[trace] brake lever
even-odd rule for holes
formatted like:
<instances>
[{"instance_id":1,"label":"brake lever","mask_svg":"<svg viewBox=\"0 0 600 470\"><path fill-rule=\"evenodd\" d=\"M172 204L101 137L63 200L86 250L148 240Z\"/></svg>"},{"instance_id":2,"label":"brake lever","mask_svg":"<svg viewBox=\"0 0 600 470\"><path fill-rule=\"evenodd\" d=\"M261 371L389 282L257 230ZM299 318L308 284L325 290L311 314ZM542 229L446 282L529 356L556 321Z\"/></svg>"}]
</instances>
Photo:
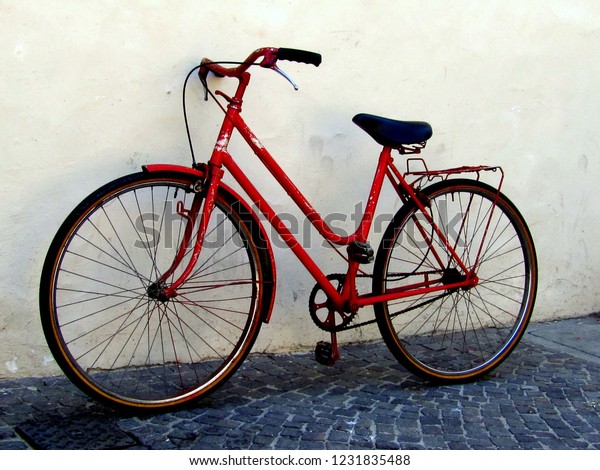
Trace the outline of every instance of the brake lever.
<instances>
[{"instance_id":1,"label":"brake lever","mask_svg":"<svg viewBox=\"0 0 600 470\"><path fill-rule=\"evenodd\" d=\"M204 91L204 101L208 101L209 90L208 87L207 78L207 74L204 74L199 71L198 75L201 83L203 85Z\"/></svg>"},{"instance_id":2,"label":"brake lever","mask_svg":"<svg viewBox=\"0 0 600 470\"><path fill-rule=\"evenodd\" d=\"M299 87L298 86L290 76L280 69L277 65L275 65L271 66L272 69L283 77L293 86L296 91L298 91Z\"/></svg>"}]
</instances>

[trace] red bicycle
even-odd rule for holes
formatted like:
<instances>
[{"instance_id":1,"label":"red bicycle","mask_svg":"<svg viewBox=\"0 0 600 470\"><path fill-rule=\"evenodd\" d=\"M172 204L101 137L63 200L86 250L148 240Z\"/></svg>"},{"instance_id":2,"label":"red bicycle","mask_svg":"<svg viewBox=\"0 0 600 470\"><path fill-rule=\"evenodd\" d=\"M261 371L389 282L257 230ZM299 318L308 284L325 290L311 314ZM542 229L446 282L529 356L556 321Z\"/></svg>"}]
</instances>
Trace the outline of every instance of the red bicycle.
<instances>
[{"instance_id":1,"label":"red bicycle","mask_svg":"<svg viewBox=\"0 0 600 470\"><path fill-rule=\"evenodd\" d=\"M428 123L398 121L362 113L352 120L382 146L363 217L355 233L348 236L335 234L251 131L241 116L243 98L250 81L249 67L258 66L278 72L296 85L276 64L285 59L319 66L322 56L312 52L281 48L265 48L254 51L244 62L213 62L205 58L197 68L205 89L226 114L208 163L193 163L192 167L163 164L143 166L143 171L117 179L92 193L66 218L50 246L42 272L40 294L41 320L50 349L66 375L87 394L112 404L141 409L164 409L181 405L211 393L234 373L249 353L263 323L269 321L274 302L276 279L275 263L269 237L253 207L221 180L228 171L317 282L308 300L311 317L319 327L331 333L331 343L318 343L316 359L329 365L339 358L336 333L376 321L384 340L395 357L412 372L435 382L471 381L499 365L517 345L529 321L536 296L537 266L534 244L525 222L516 207L500 192L504 175L500 167L470 166L432 171L419 159L411 158L404 174L396 168L391 151L418 155L433 132ZM326 275L238 165L227 148L234 129L238 131L252 150L319 232L332 245L346 246L346 273ZM383 183L387 178L404 204L389 223L376 254L367 241ZM239 82L234 96L210 91L206 78L211 71L216 76L236 78ZM376 319L357 323L357 311L372 304ZM357 278L372 277L372 292L358 293ZM484 174L500 181L493 186L480 181ZM362 266L374 262L371 275Z\"/></svg>"}]
</instances>

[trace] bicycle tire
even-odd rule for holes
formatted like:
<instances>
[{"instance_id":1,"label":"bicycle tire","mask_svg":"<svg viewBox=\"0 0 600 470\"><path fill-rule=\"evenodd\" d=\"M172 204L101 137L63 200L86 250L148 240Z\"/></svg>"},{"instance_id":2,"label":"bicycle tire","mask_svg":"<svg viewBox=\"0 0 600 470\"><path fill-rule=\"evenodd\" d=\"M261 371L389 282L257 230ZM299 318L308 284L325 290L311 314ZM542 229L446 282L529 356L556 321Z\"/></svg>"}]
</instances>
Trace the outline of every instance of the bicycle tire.
<instances>
[{"instance_id":1,"label":"bicycle tire","mask_svg":"<svg viewBox=\"0 0 600 470\"><path fill-rule=\"evenodd\" d=\"M434 221L453 245L454 249L468 269L472 269L485 233L481 255L477 270L478 284L471 288L438 291L374 305L377 322L384 341L397 360L413 373L430 381L449 383L475 380L501 364L515 348L525 331L533 310L537 287L537 261L532 236L523 218L512 202L494 188L478 181L463 179L456 179L436 183L424 189L421 197ZM448 250L434 233L433 226L427 223L413 201L409 201L397 213L388 226L380 243L374 266L373 293L382 294L388 288L404 286L439 276L438 286L461 280L459 270L451 260ZM434 252L443 258L444 269L435 261ZM497 205L491 210L496 199Z\"/></svg>"},{"instance_id":2,"label":"bicycle tire","mask_svg":"<svg viewBox=\"0 0 600 470\"><path fill-rule=\"evenodd\" d=\"M220 187L200 256L189 279L177 290L177 296L165 301L152 296L151 285L171 265L185 231L185 211L195 197L204 197L198 190L198 176L175 172L140 172L117 179L94 192L78 205L60 227L48 251L42 271L39 300L42 326L49 346L58 364L73 383L90 396L114 406L147 410L172 409L192 402L212 392L235 372L249 353L258 334L273 293L273 267L257 220L234 195ZM187 263L192 250L188 249L181 264L167 281L172 282Z\"/></svg>"}]
</instances>

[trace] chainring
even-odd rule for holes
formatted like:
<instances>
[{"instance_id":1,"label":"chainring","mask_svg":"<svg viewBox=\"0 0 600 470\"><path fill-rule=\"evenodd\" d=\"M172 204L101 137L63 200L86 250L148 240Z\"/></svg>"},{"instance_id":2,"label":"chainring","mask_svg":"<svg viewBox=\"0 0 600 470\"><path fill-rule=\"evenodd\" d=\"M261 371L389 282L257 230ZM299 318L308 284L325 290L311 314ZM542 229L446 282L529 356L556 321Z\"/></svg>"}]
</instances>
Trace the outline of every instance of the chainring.
<instances>
[{"instance_id":1,"label":"chainring","mask_svg":"<svg viewBox=\"0 0 600 470\"><path fill-rule=\"evenodd\" d=\"M337 332L345 330L347 326L352 320L355 314L351 313L340 313L331 308L329 300L319 284L315 284L309 298L309 313L314 323L322 330L330 332ZM337 280L337 289L340 293L345 279L345 274L334 273L326 276L334 285Z\"/></svg>"}]
</instances>

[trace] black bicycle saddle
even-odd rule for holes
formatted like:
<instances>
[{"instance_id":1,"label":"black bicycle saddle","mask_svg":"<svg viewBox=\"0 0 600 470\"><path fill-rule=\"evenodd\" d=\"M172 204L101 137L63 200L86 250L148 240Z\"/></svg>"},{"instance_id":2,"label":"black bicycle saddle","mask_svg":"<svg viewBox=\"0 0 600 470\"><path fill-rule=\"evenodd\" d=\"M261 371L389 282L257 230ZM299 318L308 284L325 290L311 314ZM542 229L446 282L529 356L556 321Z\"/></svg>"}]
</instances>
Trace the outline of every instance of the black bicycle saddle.
<instances>
[{"instance_id":1,"label":"black bicycle saddle","mask_svg":"<svg viewBox=\"0 0 600 470\"><path fill-rule=\"evenodd\" d=\"M383 146L394 148L398 148L404 145L420 143L427 141L433 134L432 127L427 122L409 121L399 121L373 115L361 113L356 115L352 120L356 124L365 131L378 143Z\"/></svg>"}]
</instances>

